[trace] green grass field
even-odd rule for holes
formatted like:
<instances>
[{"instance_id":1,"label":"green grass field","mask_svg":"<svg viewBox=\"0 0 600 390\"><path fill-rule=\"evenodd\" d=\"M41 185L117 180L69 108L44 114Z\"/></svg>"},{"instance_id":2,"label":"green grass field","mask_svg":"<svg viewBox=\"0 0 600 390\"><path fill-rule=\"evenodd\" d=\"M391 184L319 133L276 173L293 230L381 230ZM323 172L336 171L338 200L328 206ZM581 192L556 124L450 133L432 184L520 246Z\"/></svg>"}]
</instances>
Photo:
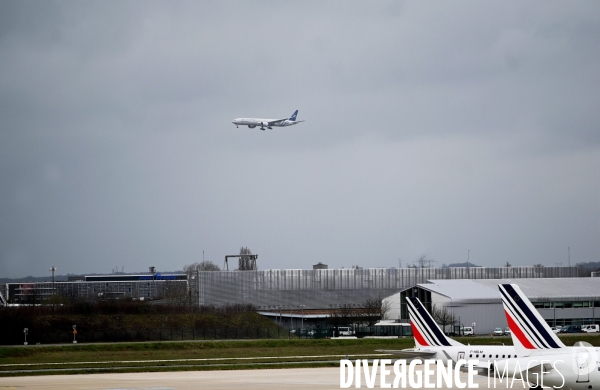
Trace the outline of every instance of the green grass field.
<instances>
[{"instance_id":1,"label":"green grass field","mask_svg":"<svg viewBox=\"0 0 600 390\"><path fill-rule=\"evenodd\" d=\"M320 366L339 364L339 359L347 355L353 358L379 357L376 349L402 349L414 346L412 338L403 339L363 339L275 340L206 341L190 342L162 342L64 345L0 347L0 376L100 372L126 372L172 370L242 369ZM472 345L485 344L512 345L510 337L483 337L481 338L457 338L461 342ZM600 336L576 335L561 338L566 345L572 345L577 341L586 341L596 346L600 345Z\"/></svg>"}]
</instances>

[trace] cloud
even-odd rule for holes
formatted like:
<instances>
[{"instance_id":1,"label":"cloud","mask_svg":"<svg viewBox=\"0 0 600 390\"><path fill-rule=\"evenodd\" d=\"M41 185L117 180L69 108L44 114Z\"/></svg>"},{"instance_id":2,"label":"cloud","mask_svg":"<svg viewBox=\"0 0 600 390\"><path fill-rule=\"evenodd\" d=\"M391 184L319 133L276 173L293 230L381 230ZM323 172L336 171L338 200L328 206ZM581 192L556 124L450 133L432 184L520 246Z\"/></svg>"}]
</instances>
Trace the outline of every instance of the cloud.
<instances>
[{"instance_id":1,"label":"cloud","mask_svg":"<svg viewBox=\"0 0 600 390\"><path fill-rule=\"evenodd\" d=\"M440 4L386 1L370 4L359 2L250 3L233 1L159 3L4 2L0 6L0 249L0 273L15 277L54 265L68 273L107 272L117 264L132 272L153 265L172 271L197 260L202 250L214 262L246 245L259 254L259 268L307 268L320 260L333 266L395 266L399 257L406 263L425 253L441 263L462 262L470 248L473 261L481 265L559 263L565 246L571 246L574 260L593 261L600 253L595 239L599 232L598 123L599 6L593 1L573 4L504 2ZM239 116L285 117L297 109L304 124L265 132L233 126L231 120Z\"/></svg>"}]
</instances>

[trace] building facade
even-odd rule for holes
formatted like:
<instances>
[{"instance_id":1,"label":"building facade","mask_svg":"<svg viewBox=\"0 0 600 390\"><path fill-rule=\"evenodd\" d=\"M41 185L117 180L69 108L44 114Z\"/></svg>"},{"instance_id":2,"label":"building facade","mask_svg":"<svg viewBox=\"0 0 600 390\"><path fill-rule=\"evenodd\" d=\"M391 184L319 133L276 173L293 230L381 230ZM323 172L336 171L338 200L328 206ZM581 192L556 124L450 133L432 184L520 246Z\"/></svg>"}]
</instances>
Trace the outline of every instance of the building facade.
<instances>
[{"instance_id":1,"label":"building facade","mask_svg":"<svg viewBox=\"0 0 600 390\"><path fill-rule=\"evenodd\" d=\"M455 319L455 326L470 326L475 323L475 334L491 334L496 327L506 328L507 324L497 284L513 283L519 285L522 291L530 300L550 326L591 324L600 322L600 278L545 278L454 280L433 280L406 288L384 299L389 308L388 318L407 322L408 318L406 303L406 296L417 296L430 311L434 304L439 308L447 308Z\"/></svg>"},{"instance_id":2,"label":"building facade","mask_svg":"<svg viewBox=\"0 0 600 390\"><path fill-rule=\"evenodd\" d=\"M186 274L147 274L145 275L100 275L86 276L81 280L77 280L65 282L35 282L7 283L5 287L6 293L5 297L8 303L27 303L36 304L48 299L55 295L61 296L70 299L78 299L90 301L101 299L117 299L121 298L148 299L160 299L183 295L188 296L188 282Z\"/></svg>"},{"instance_id":3,"label":"building facade","mask_svg":"<svg viewBox=\"0 0 600 390\"><path fill-rule=\"evenodd\" d=\"M300 307L307 309L327 309L339 307L344 305L359 306L367 299L382 299L399 291L429 280L530 278L566 278L577 277L577 267L501 267L497 268L467 267L463 268L400 268L340 269L286 270L225 271L213 271L197 272L191 276L190 284L199 305L251 304L257 306L260 310L293 309Z\"/></svg>"}]
</instances>

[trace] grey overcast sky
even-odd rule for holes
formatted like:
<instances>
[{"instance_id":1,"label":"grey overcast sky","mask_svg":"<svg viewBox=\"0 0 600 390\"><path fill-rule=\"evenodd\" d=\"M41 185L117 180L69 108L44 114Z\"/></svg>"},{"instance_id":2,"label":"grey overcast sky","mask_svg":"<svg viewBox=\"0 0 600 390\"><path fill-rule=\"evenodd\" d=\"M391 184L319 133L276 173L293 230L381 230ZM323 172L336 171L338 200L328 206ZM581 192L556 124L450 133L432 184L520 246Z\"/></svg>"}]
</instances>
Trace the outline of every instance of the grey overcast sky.
<instances>
[{"instance_id":1,"label":"grey overcast sky","mask_svg":"<svg viewBox=\"0 0 600 390\"><path fill-rule=\"evenodd\" d=\"M483 266L567 264L569 247L572 262L600 261L600 1L455 1L451 2L395 1L100 1L0 1L0 277L46 276L51 265L60 273L109 273L117 266L134 273L155 265L158 270L176 270L203 257L222 266L224 256L247 246L258 255L258 269L308 269L320 260L332 267L386 267L405 266L424 254L439 266L468 259ZM264 131L233 126L234 117L287 118L296 108L305 122L297 126Z\"/></svg>"}]
</instances>

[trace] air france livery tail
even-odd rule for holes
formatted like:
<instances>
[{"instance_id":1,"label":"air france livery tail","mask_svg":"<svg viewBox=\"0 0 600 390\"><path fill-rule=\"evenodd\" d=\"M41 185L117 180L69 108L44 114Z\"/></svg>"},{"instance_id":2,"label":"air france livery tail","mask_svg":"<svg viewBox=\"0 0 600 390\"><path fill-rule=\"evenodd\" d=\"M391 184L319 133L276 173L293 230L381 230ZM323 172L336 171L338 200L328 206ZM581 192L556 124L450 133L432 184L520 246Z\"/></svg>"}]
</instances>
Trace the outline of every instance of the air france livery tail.
<instances>
[{"instance_id":1,"label":"air france livery tail","mask_svg":"<svg viewBox=\"0 0 600 390\"><path fill-rule=\"evenodd\" d=\"M556 353L560 349L566 347L551 329L543 318L516 284L500 284L499 288L501 295L505 313L515 347L520 357L521 355L528 356L534 354Z\"/></svg>"},{"instance_id":2,"label":"air france livery tail","mask_svg":"<svg viewBox=\"0 0 600 390\"><path fill-rule=\"evenodd\" d=\"M298 115L298 110L296 110L289 119L291 121L296 121L297 113Z\"/></svg>"},{"instance_id":3,"label":"air france livery tail","mask_svg":"<svg viewBox=\"0 0 600 390\"><path fill-rule=\"evenodd\" d=\"M419 347L436 346L450 346L454 345L458 346L462 344L445 336L444 334L427 311L418 298L412 297L407 297L407 304L413 336L416 344Z\"/></svg>"}]
</instances>

